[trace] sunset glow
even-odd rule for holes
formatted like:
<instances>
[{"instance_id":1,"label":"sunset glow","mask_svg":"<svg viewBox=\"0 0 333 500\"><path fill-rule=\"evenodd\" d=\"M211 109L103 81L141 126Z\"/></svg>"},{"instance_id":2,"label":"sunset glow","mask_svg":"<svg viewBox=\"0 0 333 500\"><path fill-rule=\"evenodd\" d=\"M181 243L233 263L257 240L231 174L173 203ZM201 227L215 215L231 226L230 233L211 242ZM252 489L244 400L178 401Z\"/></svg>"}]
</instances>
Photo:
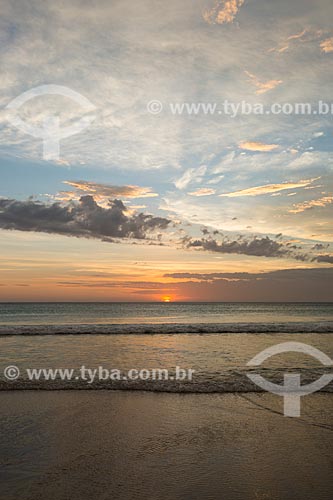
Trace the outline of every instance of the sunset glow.
<instances>
[{"instance_id":1,"label":"sunset glow","mask_svg":"<svg viewBox=\"0 0 333 500\"><path fill-rule=\"evenodd\" d=\"M36 2L36 10L23 1L17 10L14 2L5 0L6 8L2 9L4 31L0 51L4 63L0 100L5 111L0 123L2 141L0 155L1 177L0 208L0 301L113 301L117 302L240 301L333 301L330 279L333 272L333 155L331 113L319 113L318 105L330 103L333 66L331 3L325 0L328 14L322 17L320 7L308 13L309 2L298 0L285 9L272 2L277 30L270 31L267 2L219 1L205 7L192 0L162 2L140 1L139 17L132 14L126 2L88 2L83 13L79 2ZM51 155L45 154L42 134L29 135L29 127L40 129L52 117L59 122L61 140ZM296 113L293 102L315 105L313 114ZM88 126L67 137L64 133L84 121ZM28 94L33 97L15 111L12 106ZM18 129L15 116L27 125ZM264 107L264 114L258 113L254 103ZM76 103L71 94L82 96ZM291 24L289 10L294 10Z\"/></svg>"},{"instance_id":2,"label":"sunset glow","mask_svg":"<svg viewBox=\"0 0 333 500\"><path fill-rule=\"evenodd\" d=\"M3 400L0 411L6 426L0 436L2 455L1 487L7 500L180 499L204 500L303 499L325 500L333 495L329 456L333 384L332 367L333 305L333 0L59 0L0 0L0 396Z\"/></svg>"}]
</instances>

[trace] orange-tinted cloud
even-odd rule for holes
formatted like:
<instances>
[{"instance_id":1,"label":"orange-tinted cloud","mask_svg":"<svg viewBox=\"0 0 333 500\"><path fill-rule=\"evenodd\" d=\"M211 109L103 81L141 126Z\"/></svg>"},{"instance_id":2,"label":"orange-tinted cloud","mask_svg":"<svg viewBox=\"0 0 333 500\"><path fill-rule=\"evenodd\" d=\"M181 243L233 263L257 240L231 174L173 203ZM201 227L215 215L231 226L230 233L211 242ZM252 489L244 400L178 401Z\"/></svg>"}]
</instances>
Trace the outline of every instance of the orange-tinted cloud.
<instances>
[{"instance_id":1,"label":"orange-tinted cloud","mask_svg":"<svg viewBox=\"0 0 333 500\"><path fill-rule=\"evenodd\" d=\"M189 195L198 197L207 196L215 194L215 189L207 188L200 188L196 190L188 193Z\"/></svg>"},{"instance_id":2,"label":"orange-tinted cloud","mask_svg":"<svg viewBox=\"0 0 333 500\"><path fill-rule=\"evenodd\" d=\"M333 196L326 196L316 200L312 200L301 203L295 204L291 210L289 210L289 213L291 213L295 214L303 212L306 210L317 207L324 207L332 203L333 203Z\"/></svg>"},{"instance_id":3,"label":"orange-tinted cloud","mask_svg":"<svg viewBox=\"0 0 333 500\"><path fill-rule=\"evenodd\" d=\"M240 148L245 150L252 151L269 152L274 150L278 148L279 146L275 144L265 144L260 142L244 141L246 142L241 142L239 145Z\"/></svg>"},{"instance_id":4,"label":"orange-tinted cloud","mask_svg":"<svg viewBox=\"0 0 333 500\"><path fill-rule=\"evenodd\" d=\"M117 186L98 183L87 181L64 181L65 184L75 188L75 190L69 191L63 191L57 194L56 199L61 201L78 200L84 195L89 195L93 196L95 201L101 205L108 204L108 200L121 197L122 198L140 198L157 197L158 194L152 192L150 187L142 187L134 185Z\"/></svg>"},{"instance_id":5,"label":"orange-tinted cloud","mask_svg":"<svg viewBox=\"0 0 333 500\"><path fill-rule=\"evenodd\" d=\"M289 36L287 39L288 41L290 40L299 39L303 37L306 33L307 30L305 28L303 31L297 34Z\"/></svg>"},{"instance_id":6,"label":"orange-tinted cloud","mask_svg":"<svg viewBox=\"0 0 333 500\"><path fill-rule=\"evenodd\" d=\"M321 50L325 53L328 53L333 52L333 37L332 37L325 40L320 43Z\"/></svg>"},{"instance_id":7,"label":"orange-tinted cloud","mask_svg":"<svg viewBox=\"0 0 333 500\"><path fill-rule=\"evenodd\" d=\"M302 38L306 35L307 31L305 28L302 32L290 36L283 41L282 41L280 45L269 50L268 52L275 52L282 53L288 50L290 46L290 42L294 40L298 40L303 41Z\"/></svg>"},{"instance_id":8,"label":"orange-tinted cloud","mask_svg":"<svg viewBox=\"0 0 333 500\"><path fill-rule=\"evenodd\" d=\"M256 86L257 90L256 89L256 94L262 94L274 89L275 88L279 85L283 83L283 80L269 80L265 82L262 81L258 79L258 77L245 70L245 74L250 78L250 82L254 85Z\"/></svg>"},{"instance_id":9,"label":"orange-tinted cloud","mask_svg":"<svg viewBox=\"0 0 333 500\"><path fill-rule=\"evenodd\" d=\"M251 196L255 196L269 194L291 189L299 188L307 186L317 179L312 179L304 180L297 182L289 182L278 184L274 184L258 186L253 187L233 192L222 194L218 196L225 197L234 197Z\"/></svg>"},{"instance_id":10,"label":"orange-tinted cloud","mask_svg":"<svg viewBox=\"0 0 333 500\"><path fill-rule=\"evenodd\" d=\"M234 20L240 8L244 4L244 0L217 0L213 8L204 12L203 17L207 23L212 24L219 24L232 23Z\"/></svg>"}]
</instances>

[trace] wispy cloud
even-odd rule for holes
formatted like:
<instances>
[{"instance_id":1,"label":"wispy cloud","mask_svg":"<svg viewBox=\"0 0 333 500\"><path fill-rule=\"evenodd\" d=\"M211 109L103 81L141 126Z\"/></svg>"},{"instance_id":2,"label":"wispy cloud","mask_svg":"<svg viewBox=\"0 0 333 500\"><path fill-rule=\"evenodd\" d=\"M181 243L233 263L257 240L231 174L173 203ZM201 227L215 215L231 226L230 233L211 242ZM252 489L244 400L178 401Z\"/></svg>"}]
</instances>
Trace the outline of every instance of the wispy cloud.
<instances>
[{"instance_id":1,"label":"wispy cloud","mask_svg":"<svg viewBox=\"0 0 333 500\"><path fill-rule=\"evenodd\" d=\"M272 48L268 50L268 53L276 52L281 54L286 52L294 46L295 48L300 44L316 44L319 42L322 52L328 53L333 51L333 37L328 37L329 31L320 30L309 27L294 35L284 38L277 46Z\"/></svg>"},{"instance_id":2,"label":"wispy cloud","mask_svg":"<svg viewBox=\"0 0 333 500\"><path fill-rule=\"evenodd\" d=\"M216 190L215 189L207 188L200 188L196 190L188 193L189 195L198 197L207 196L215 194Z\"/></svg>"},{"instance_id":3,"label":"wispy cloud","mask_svg":"<svg viewBox=\"0 0 333 500\"><path fill-rule=\"evenodd\" d=\"M253 187L233 192L221 194L218 196L231 198L235 197L250 196L256 196L269 194L291 189L301 188L310 185L314 181L319 178L315 178L313 179L304 180L297 182L287 182L279 184L273 184L258 186Z\"/></svg>"},{"instance_id":4,"label":"wispy cloud","mask_svg":"<svg viewBox=\"0 0 333 500\"><path fill-rule=\"evenodd\" d=\"M183 189L187 187L190 183L194 182L201 182L206 172L207 168L206 166L201 166L197 168L191 168L185 171L183 175L178 179L174 182L175 186L179 189Z\"/></svg>"},{"instance_id":5,"label":"wispy cloud","mask_svg":"<svg viewBox=\"0 0 333 500\"><path fill-rule=\"evenodd\" d=\"M250 78L250 82L257 88L256 93L257 95L263 94L269 91L274 89L278 86L283 83L283 80L274 80L276 79L265 81L261 81L258 77L251 73L245 70L245 74Z\"/></svg>"},{"instance_id":6,"label":"wispy cloud","mask_svg":"<svg viewBox=\"0 0 333 500\"><path fill-rule=\"evenodd\" d=\"M239 143L239 148L245 150L252 151L256 151L269 152L274 150L278 148L280 146L276 144L267 144L259 142L246 141Z\"/></svg>"},{"instance_id":7,"label":"wispy cloud","mask_svg":"<svg viewBox=\"0 0 333 500\"><path fill-rule=\"evenodd\" d=\"M143 187L132 185L118 186L99 183L88 181L63 181L63 183L76 189L69 191L62 191L55 196L55 199L62 201L75 200L79 200L84 195L89 195L93 196L96 202L102 205L108 205L109 199L120 198L130 199L135 198L146 198L157 197L158 193L153 193L150 187Z\"/></svg>"},{"instance_id":8,"label":"wispy cloud","mask_svg":"<svg viewBox=\"0 0 333 500\"><path fill-rule=\"evenodd\" d=\"M294 204L292 209L289 210L289 213L297 214L316 207L324 207L332 203L333 203L333 196L324 196L324 197L317 199L312 200L296 204Z\"/></svg>"},{"instance_id":9,"label":"wispy cloud","mask_svg":"<svg viewBox=\"0 0 333 500\"><path fill-rule=\"evenodd\" d=\"M306 29L305 29L300 32L296 34L292 35L291 35L282 41L278 46L271 49L270 48L268 52L276 52L281 53L285 52L289 49L290 45L290 41L291 42L295 40L302 40L302 38L306 35L307 31Z\"/></svg>"},{"instance_id":10,"label":"wispy cloud","mask_svg":"<svg viewBox=\"0 0 333 500\"><path fill-rule=\"evenodd\" d=\"M242 6L244 4L244 0L216 0L214 7L212 9L204 11L203 17L207 23L212 24L219 24L232 23L234 20L239 10Z\"/></svg>"},{"instance_id":11,"label":"wispy cloud","mask_svg":"<svg viewBox=\"0 0 333 500\"><path fill-rule=\"evenodd\" d=\"M290 35L287 39L287 41L298 39L302 38L306 33L307 31L305 28L303 31L294 35Z\"/></svg>"}]
</instances>

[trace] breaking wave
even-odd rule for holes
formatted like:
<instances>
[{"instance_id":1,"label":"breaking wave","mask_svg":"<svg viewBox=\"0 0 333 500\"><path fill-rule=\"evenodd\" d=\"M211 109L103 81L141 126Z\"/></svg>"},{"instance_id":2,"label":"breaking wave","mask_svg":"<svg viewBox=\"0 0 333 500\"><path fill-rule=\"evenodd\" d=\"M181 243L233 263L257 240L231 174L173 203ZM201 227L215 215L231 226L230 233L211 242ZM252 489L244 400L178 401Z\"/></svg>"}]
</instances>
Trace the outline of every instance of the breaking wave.
<instances>
[{"instance_id":1,"label":"breaking wave","mask_svg":"<svg viewBox=\"0 0 333 500\"><path fill-rule=\"evenodd\" d=\"M0 390L98 390L144 391L153 392L178 393L237 393L264 392L261 388L256 385L247 377L247 373L258 373L270 382L283 386L285 370L281 369L259 368L249 368L247 369L223 371L217 374L212 372L200 373L191 381L161 380L96 380L90 384L85 381L74 378L70 380L62 380L58 378L54 380L29 380L26 378L22 378L12 381L0 379ZM315 368L297 368L286 370L290 373L299 373L301 376L301 385L304 386L311 383L320 378L323 374L332 372L330 369L323 367ZM319 392L333 393L333 382L331 382Z\"/></svg>"},{"instance_id":2,"label":"breaking wave","mask_svg":"<svg viewBox=\"0 0 333 500\"><path fill-rule=\"evenodd\" d=\"M124 334L128 335L153 334L211 334L246 333L250 334L271 333L333 333L333 321L321 321L316 322L246 323L190 323L142 324L64 324L42 325L0 325L0 336L13 335L25 335L29 336L38 335L109 335Z\"/></svg>"}]
</instances>

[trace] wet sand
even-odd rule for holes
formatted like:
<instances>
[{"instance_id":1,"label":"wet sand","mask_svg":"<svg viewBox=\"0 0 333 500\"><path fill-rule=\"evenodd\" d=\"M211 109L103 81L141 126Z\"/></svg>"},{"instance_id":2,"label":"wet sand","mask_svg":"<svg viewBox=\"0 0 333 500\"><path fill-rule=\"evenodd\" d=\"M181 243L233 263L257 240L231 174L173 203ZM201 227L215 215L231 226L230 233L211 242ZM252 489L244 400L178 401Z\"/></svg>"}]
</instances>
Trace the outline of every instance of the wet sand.
<instances>
[{"instance_id":1,"label":"wet sand","mask_svg":"<svg viewBox=\"0 0 333 500\"><path fill-rule=\"evenodd\" d=\"M328 500L332 498L333 446L332 420L333 398L331 394L316 394L302 398L302 417L293 419L281 416L282 398L268 394L169 394L117 391L12 391L1 393L1 495L3 500L130 500L258 500Z\"/></svg>"}]
</instances>

